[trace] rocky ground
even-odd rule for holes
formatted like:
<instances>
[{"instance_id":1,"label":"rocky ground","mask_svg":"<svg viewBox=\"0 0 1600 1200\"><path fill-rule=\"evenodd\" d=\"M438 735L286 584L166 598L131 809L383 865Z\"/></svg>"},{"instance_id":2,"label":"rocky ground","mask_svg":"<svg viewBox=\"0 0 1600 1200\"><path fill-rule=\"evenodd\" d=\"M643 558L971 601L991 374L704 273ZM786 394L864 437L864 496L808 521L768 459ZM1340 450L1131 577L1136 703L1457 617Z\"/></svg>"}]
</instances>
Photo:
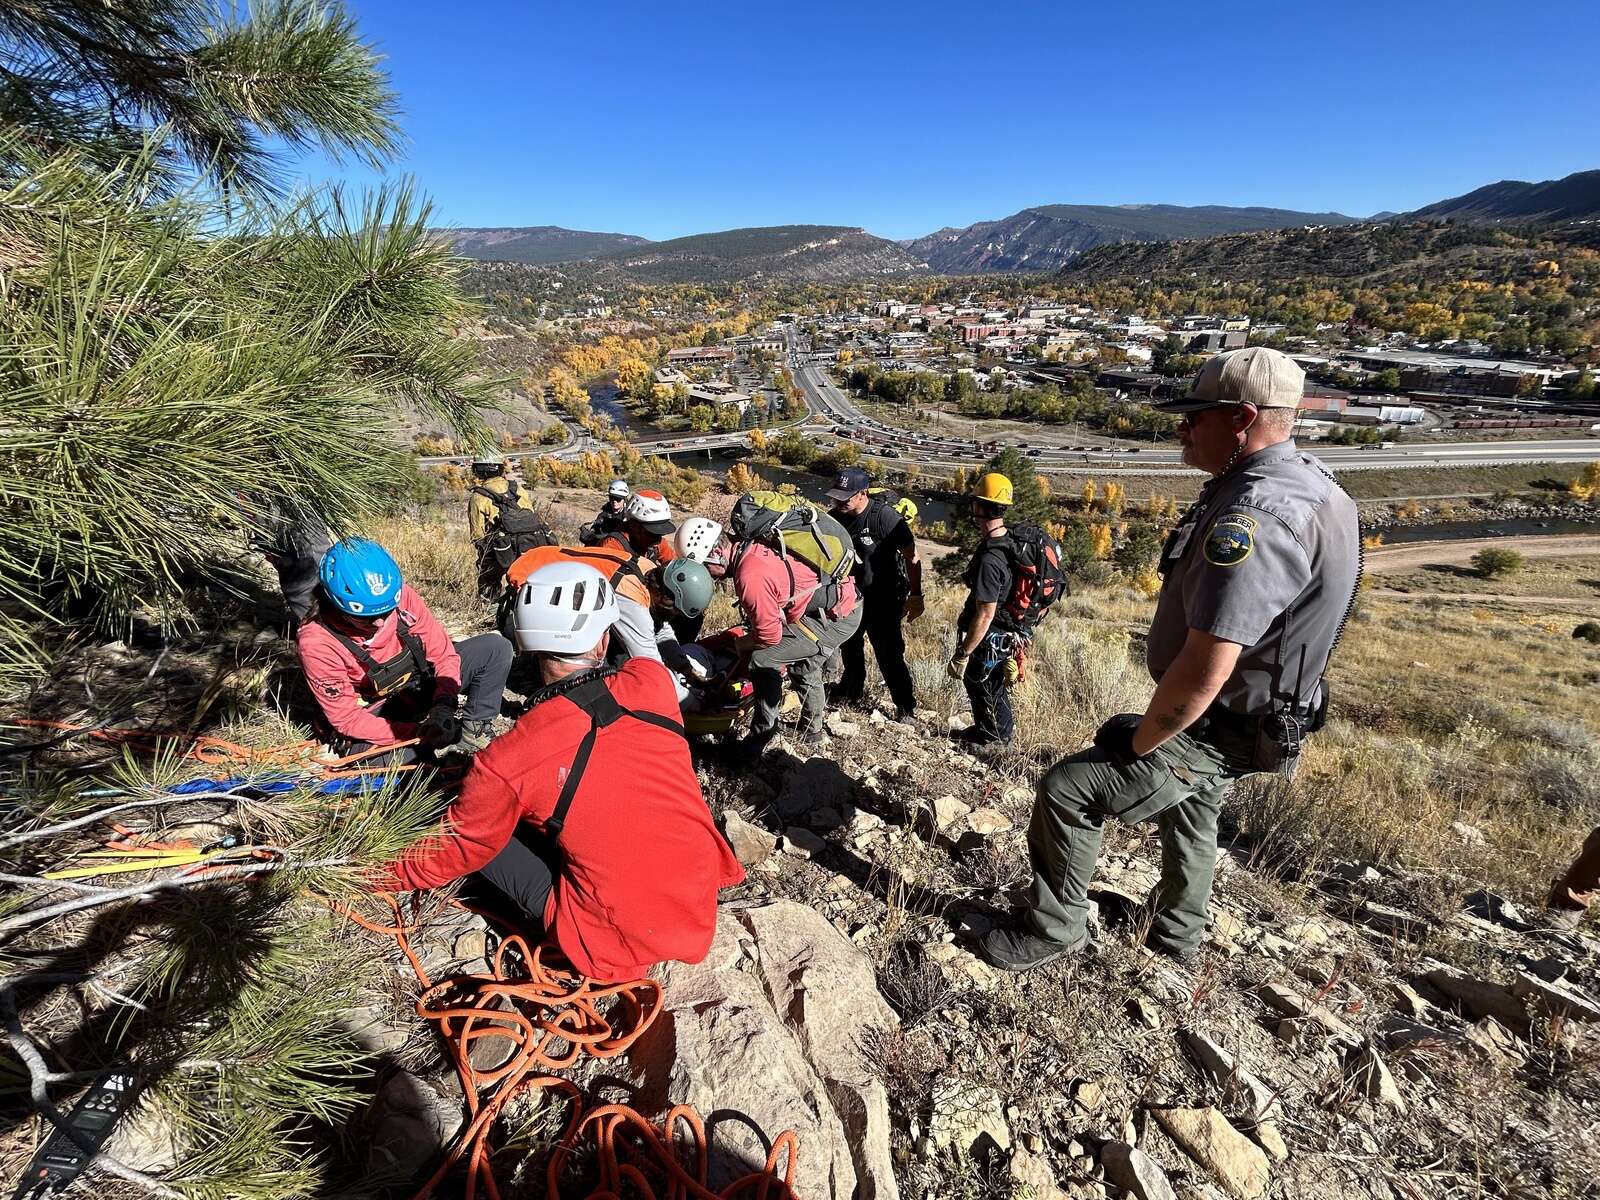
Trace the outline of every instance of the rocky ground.
<instances>
[{"instance_id":1,"label":"rocky ground","mask_svg":"<svg viewBox=\"0 0 1600 1200\"><path fill-rule=\"evenodd\" d=\"M713 1179L725 1182L761 1162L773 1135L794 1128L801 1142L798 1194L808 1197L1087 1198L1593 1196L1600 1173L1599 942L1591 927L1570 932L1462 880L1347 862L1309 879L1271 877L1252 870L1242 844L1223 855L1209 939L1200 960L1184 968L1141 949L1142 905L1159 875L1159 848L1152 830L1112 828L1094 890L1096 943L1080 957L1018 978L994 971L973 954L973 941L1020 893L1035 764L1015 761L994 769L951 747L931 722L913 730L871 713L830 714L830 746L803 760L780 744L752 774L731 775L704 755L706 792L750 879L725 896L716 942L704 963L661 967L668 1012L625 1062L588 1075L591 1087L649 1110L684 1101L718 1117ZM391 1065L370 1114L373 1163L404 1175L425 1164L459 1124L455 1089L425 1028L409 1016L409 972L396 960L393 975L353 1017ZM480 920L446 908L424 942L433 968L481 969L487 934ZM1482 835L1463 824L1452 831L1465 845Z\"/></svg>"}]
</instances>

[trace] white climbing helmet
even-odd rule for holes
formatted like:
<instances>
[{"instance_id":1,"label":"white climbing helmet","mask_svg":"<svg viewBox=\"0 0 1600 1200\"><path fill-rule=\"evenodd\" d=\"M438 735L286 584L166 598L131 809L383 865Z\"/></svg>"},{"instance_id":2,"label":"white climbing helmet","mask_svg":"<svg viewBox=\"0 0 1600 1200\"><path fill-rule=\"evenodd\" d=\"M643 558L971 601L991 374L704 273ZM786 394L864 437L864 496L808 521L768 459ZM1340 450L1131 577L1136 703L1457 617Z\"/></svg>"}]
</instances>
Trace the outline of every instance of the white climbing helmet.
<instances>
[{"instance_id":1,"label":"white climbing helmet","mask_svg":"<svg viewBox=\"0 0 1600 1200\"><path fill-rule=\"evenodd\" d=\"M612 499L627 500L631 494L631 489L626 480L619 478L611 481L607 490L608 497Z\"/></svg>"},{"instance_id":2,"label":"white climbing helmet","mask_svg":"<svg viewBox=\"0 0 1600 1200\"><path fill-rule=\"evenodd\" d=\"M599 571L585 563L569 561L549 564L533 572L518 592L513 617L514 630L518 647L525 652L577 655L594 648L619 615L614 589Z\"/></svg>"},{"instance_id":3,"label":"white climbing helmet","mask_svg":"<svg viewBox=\"0 0 1600 1200\"><path fill-rule=\"evenodd\" d=\"M678 529L675 538L675 548L679 556L704 564L723 534L723 525L709 518L697 516L686 519Z\"/></svg>"},{"instance_id":4,"label":"white climbing helmet","mask_svg":"<svg viewBox=\"0 0 1600 1200\"><path fill-rule=\"evenodd\" d=\"M637 523L650 533L659 536L673 535L676 527L673 521L669 503L661 493L650 490L641 490L634 493L624 510L624 517Z\"/></svg>"}]
</instances>

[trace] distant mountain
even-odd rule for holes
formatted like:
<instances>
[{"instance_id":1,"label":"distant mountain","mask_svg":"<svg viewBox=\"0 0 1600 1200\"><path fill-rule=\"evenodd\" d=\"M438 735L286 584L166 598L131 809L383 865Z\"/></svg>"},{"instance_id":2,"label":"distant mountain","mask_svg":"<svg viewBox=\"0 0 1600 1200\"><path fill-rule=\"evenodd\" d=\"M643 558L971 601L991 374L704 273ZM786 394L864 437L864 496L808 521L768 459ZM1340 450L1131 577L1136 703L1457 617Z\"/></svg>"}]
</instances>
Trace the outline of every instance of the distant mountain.
<instances>
[{"instance_id":1,"label":"distant mountain","mask_svg":"<svg viewBox=\"0 0 1600 1200\"><path fill-rule=\"evenodd\" d=\"M1533 183L1518 181L1501 181L1451 199L1447 199L1403 215L1400 220L1448 219L1480 223L1558 221L1600 218L1600 169L1571 174L1563 179Z\"/></svg>"},{"instance_id":2,"label":"distant mountain","mask_svg":"<svg viewBox=\"0 0 1600 1200\"><path fill-rule=\"evenodd\" d=\"M723 282L756 278L803 282L831 282L853 278L925 272L926 265L899 245L852 227L796 225L748 228L683 237L607 254L588 265L597 270L616 273L643 282Z\"/></svg>"},{"instance_id":3,"label":"distant mountain","mask_svg":"<svg viewBox=\"0 0 1600 1200\"><path fill-rule=\"evenodd\" d=\"M1101 206L1087 205L1047 205L1027 209L1001 220L978 223L962 229L948 228L902 244L940 274L970 274L987 272L1055 270L1096 245L1123 242L1150 242L1202 238L1229 233L1317 225L1354 224L1357 219L1337 213L1312 213L1257 207L1146 205Z\"/></svg>"},{"instance_id":4,"label":"distant mountain","mask_svg":"<svg viewBox=\"0 0 1600 1200\"><path fill-rule=\"evenodd\" d=\"M1072 283L1189 288L1227 283L1270 284L1289 280L1359 281L1364 285L1379 286L1390 281L1419 282L1478 279L1494 282L1524 277L1538 257L1549 255L1539 238L1525 238L1478 223L1377 222L1353 225L1259 231L1194 240L1101 245L1077 258L1059 273ZM1575 244L1600 243L1600 230L1570 225L1540 235Z\"/></svg>"},{"instance_id":5,"label":"distant mountain","mask_svg":"<svg viewBox=\"0 0 1600 1200\"><path fill-rule=\"evenodd\" d=\"M440 232L454 241L456 252L466 258L515 262L537 265L586 260L634 246L649 244L648 239L625 234L577 231L554 226L535 227L453 229Z\"/></svg>"}]
</instances>

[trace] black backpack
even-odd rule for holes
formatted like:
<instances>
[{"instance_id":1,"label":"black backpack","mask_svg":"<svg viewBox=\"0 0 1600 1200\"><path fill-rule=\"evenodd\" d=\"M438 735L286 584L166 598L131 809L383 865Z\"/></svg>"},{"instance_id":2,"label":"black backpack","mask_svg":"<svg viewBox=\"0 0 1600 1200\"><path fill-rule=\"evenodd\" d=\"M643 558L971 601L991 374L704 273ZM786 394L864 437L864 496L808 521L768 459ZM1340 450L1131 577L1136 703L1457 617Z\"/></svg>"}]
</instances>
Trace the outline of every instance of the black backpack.
<instances>
[{"instance_id":1,"label":"black backpack","mask_svg":"<svg viewBox=\"0 0 1600 1200\"><path fill-rule=\"evenodd\" d=\"M515 480L507 479L505 492L497 492L482 486L472 487L472 492L490 499L496 505L497 517L487 539L487 553L492 554L501 568L507 568L522 554L532 549L557 544L557 540L549 527L537 513L519 506L520 490Z\"/></svg>"},{"instance_id":2,"label":"black backpack","mask_svg":"<svg viewBox=\"0 0 1600 1200\"><path fill-rule=\"evenodd\" d=\"M1020 632L1030 632L1055 602L1069 592L1069 586L1063 565L1063 552L1059 543L1039 526L1027 522L1008 527L1006 542L1013 575L1010 594L1000 607L1010 624Z\"/></svg>"}]
</instances>

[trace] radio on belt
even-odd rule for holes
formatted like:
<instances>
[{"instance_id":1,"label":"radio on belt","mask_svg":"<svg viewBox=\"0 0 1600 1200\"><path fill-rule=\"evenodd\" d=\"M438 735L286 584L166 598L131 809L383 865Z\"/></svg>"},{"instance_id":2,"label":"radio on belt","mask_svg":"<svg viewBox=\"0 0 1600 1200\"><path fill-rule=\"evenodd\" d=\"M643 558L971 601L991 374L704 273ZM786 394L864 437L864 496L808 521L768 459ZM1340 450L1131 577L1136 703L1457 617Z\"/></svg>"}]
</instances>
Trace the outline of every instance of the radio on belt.
<instances>
[{"instance_id":1,"label":"radio on belt","mask_svg":"<svg viewBox=\"0 0 1600 1200\"><path fill-rule=\"evenodd\" d=\"M12 1200L38 1200L61 1193L88 1165L106 1141L115 1125L137 1098L136 1078L128 1071L114 1070L101 1075L65 1118L72 1134L56 1126L25 1169Z\"/></svg>"}]
</instances>

